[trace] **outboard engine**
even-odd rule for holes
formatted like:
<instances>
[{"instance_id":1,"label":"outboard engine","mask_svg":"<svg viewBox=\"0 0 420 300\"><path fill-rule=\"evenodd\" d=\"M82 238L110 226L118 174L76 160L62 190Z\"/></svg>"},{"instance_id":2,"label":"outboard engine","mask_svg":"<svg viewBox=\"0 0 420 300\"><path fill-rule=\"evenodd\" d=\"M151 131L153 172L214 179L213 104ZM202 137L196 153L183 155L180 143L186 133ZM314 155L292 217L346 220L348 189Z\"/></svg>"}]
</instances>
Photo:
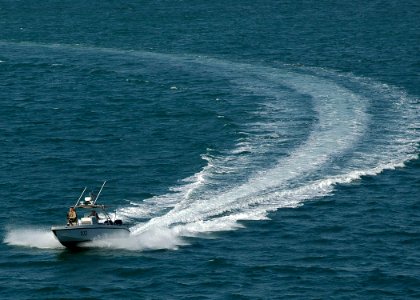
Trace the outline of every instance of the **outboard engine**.
<instances>
[{"instance_id":1,"label":"outboard engine","mask_svg":"<svg viewBox=\"0 0 420 300\"><path fill-rule=\"evenodd\" d=\"M114 225L122 225L123 224L122 220L116 219L118 220L114 220Z\"/></svg>"}]
</instances>

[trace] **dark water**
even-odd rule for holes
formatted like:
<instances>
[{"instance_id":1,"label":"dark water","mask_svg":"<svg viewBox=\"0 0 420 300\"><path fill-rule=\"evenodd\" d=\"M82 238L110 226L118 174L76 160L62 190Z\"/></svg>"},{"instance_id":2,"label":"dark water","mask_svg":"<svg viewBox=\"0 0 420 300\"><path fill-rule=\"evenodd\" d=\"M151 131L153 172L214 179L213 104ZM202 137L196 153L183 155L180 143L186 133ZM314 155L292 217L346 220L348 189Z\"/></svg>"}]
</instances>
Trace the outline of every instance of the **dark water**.
<instances>
[{"instance_id":1,"label":"dark water","mask_svg":"<svg viewBox=\"0 0 420 300\"><path fill-rule=\"evenodd\" d=\"M416 1L353 1L349 3L329 1L100 1L0 1L0 196L1 202L0 299L295 299L420 299L420 247L419 102L420 4ZM126 239L93 242L86 251L72 252L61 247L50 232L50 225L63 223L67 207L74 203L85 185L96 190L104 180L109 180L100 198L118 210L117 214L131 224L132 235Z\"/></svg>"}]
</instances>

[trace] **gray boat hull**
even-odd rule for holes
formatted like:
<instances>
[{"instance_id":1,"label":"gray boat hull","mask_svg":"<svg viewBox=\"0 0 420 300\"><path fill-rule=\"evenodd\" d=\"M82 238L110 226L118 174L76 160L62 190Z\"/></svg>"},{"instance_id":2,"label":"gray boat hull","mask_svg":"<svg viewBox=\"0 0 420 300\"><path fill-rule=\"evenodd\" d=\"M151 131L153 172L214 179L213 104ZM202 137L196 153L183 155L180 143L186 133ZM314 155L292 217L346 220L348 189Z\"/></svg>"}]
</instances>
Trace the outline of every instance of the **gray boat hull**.
<instances>
[{"instance_id":1,"label":"gray boat hull","mask_svg":"<svg viewBox=\"0 0 420 300\"><path fill-rule=\"evenodd\" d=\"M131 233L127 226L121 225L95 224L93 225L86 225L64 226L53 226L51 229L58 241L64 246L68 248L76 248L81 246L81 244L95 240L113 237L127 236Z\"/></svg>"}]
</instances>

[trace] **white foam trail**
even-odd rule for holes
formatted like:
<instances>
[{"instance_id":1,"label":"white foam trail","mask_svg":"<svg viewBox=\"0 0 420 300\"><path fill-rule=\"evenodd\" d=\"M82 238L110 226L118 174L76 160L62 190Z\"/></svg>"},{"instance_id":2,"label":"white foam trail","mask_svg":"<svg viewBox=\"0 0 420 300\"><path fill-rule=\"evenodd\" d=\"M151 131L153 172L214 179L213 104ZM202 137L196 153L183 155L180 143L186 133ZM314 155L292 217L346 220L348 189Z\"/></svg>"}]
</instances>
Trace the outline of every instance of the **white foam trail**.
<instances>
[{"instance_id":1,"label":"white foam trail","mask_svg":"<svg viewBox=\"0 0 420 300\"><path fill-rule=\"evenodd\" d=\"M352 91L330 78L343 76L332 72L305 74L262 67L255 67L241 64L240 69L253 75L257 74L272 85L282 85L294 89L296 93L303 94L311 97L318 122L314 124L310 136L297 148L292 150L288 156L280 159L274 167L258 171L244 183L216 193L210 189L191 200L192 190L209 187L205 178L213 175L215 169L231 159L234 163L243 164L235 160L234 155L241 152L243 147L252 154L263 153L266 149L255 150L257 145L259 130L254 131L245 143L238 143L238 148L223 157L214 159L201 171L192 177L192 183L179 188L181 192L185 189L188 193L172 196L178 199L172 210L145 223L132 227L135 236L158 226L165 226L172 229L176 228L181 236L198 235L209 231L232 230L241 226L236 221L267 218L267 213L282 207L297 207L305 200L329 195L337 184L345 184L359 179L363 176L380 174L383 170L403 166L405 161L417 158L417 144L419 140L416 110L404 93L390 89L383 90L378 84L352 76L343 77L339 79L357 85ZM371 116L378 107L372 107L372 114L369 110L374 101L381 100L387 98L390 107L381 118L387 122L391 122L388 134L381 133L381 126L373 132ZM273 89L253 88L242 78L237 84L243 88L267 95L273 93ZM369 137L378 134L384 140L359 150L365 141L370 142ZM335 165L335 161L348 152L352 153L346 165ZM278 122L268 124L260 123L259 128L266 131L269 126L279 126ZM225 70L229 67L223 62L211 60L216 66ZM321 172L326 166L335 171L329 175Z\"/></svg>"},{"instance_id":2,"label":"white foam trail","mask_svg":"<svg viewBox=\"0 0 420 300\"><path fill-rule=\"evenodd\" d=\"M156 224L170 226L174 224L195 222L245 208L256 203L258 195L270 189L286 189L288 181L300 177L317 170L326 162L351 147L364 132L368 119L365 99L356 95L332 82L318 78L309 78L303 75L294 80L295 74L288 75L277 78L279 84L286 84L302 93L310 95L313 99L318 116L318 123L306 142L296 149L286 158L279 161L275 167L264 171L252 177L245 183L222 193L210 196L211 198L188 201L188 205L183 205L183 200L169 212L163 216L152 219L149 223L134 227L133 232L141 232Z\"/></svg>"},{"instance_id":3,"label":"white foam trail","mask_svg":"<svg viewBox=\"0 0 420 300\"><path fill-rule=\"evenodd\" d=\"M180 246L189 245L182 238L175 228L161 227L157 226L137 235L131 235L127 237L111 237L103 239L103 238L83 244L84 247L96 247L114 249L121 249L134 251L157 250L176 250Z\"/></svg>"},{"instance_id":4,"label":"white foam trail","mask_svg":"<svg viewBox=\"0 0 420 300\"><path fill-rule=\"evenodd\" d=\"M8 230L4 239L4 242L9 245L29 247L45 249L59 249L64 248L55 238L53 234L50 230L41 229L37 228L21 228L19 229L14 229Z\"/></svg>"},{"instance_id":5,"label":"white foam trail","mask_svg":"<svg viewBox=\"0 0 420 300\"><path fill-rule=\"evenodd\" d=\"M351 164L339 171L338 175L327 175L323 178L313 181L304 179L308 173L313 173L321 170L322 166L343 153L352 149L364 135L370 120L366 112L367 107L362 103L366 98L357 96L343 89L338 89L339 93L345 97L339 99L348 99L338 107L329 107L326 112L321 110L328 106L327 100L335 97L318 98L319 124L305 143L293 151L290 156L279 161L276 167L259 173L244 184L207 199L197 199L187 205L179 205L162 216L151 219L148 223L137 226L133 228L134 233L162 225L179 229L180 234L187 235L191 232L201 232L225 230L232 230L241 226L236 221L252 219L263 219L267 217L267 213L282 207L294 207L301 205L302 201L328 195L333 191L335 185L348 183L359 179L363 176L380 174L383 170L404 166L404 161L417 158L416 144L419 139L418 134L414 134L411 138L401 138L397 136L388 136L389 140L386 145L382 146L379 153L364 152L360 159L354 158L350 160ZM311 88L312 97L316 93L316 89ZM413 123L413 116L408 116L409 121ZM398 124L398 126L416 126L405 124ZM396 143L387 150L390 143ZM202 226L209 224L213 226Z\"/></svg>"}]
</instances>

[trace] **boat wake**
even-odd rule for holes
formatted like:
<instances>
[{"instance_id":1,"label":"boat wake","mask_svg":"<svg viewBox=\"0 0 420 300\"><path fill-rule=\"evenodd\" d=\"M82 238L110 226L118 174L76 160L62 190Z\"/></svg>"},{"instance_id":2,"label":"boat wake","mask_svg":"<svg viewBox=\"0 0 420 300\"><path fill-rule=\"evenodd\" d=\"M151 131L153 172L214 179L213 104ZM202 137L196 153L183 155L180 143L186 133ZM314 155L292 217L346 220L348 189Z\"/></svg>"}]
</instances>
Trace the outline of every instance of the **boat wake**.
<instances>
[{"instance_id":1,"label":"boat wake","mask_svg":"<svg viewBox=\"0 0 420 300\"><path fill-rule=\"evenodd\" d=\"M417 113L418 100L407 95L404 91L369 79L318 68L309 68L298 66L265 66L234 62L204 57L167 55L147 52L78 47L75 51L100 52L111 55L119 55L129 60L141 59L179 66L185 71L216 79L221 78L227 80L231 89L230 105L242 109L235 147L231 149L209 149L201 156L207 163L199 172L183 180L179 186L172 187L167 194L136 202L132 201L130 205L119 210L118 214L134 224L129 238L117 238L92 242L89 246L131 250L174 249L187 243L184 237L203 237L213 232L233 230L243 227L242 220L264 220L269 218L269 213L284 207L296 207L302 205L304 201L330 195L337 185L353 182L363 176L380 174L383 170L404 166L405 162L418 158L419 127ZM5 240L8 244L21 244L40 248L61 247L52 235L38 230L40 244L36 244L29 238L34 232L21 230L9 232ZM71 46L55 45L46 47L71 50ZM247 97L260 99L246 103Z\"/></svg>"},{"instance_id":2,"label":"boat wake","mask_svg":"<svg viewBox=\"0 0 420 300\"><path fill-rule=\"evenodd\" d=\"M235 148L214 156L210 151L202 156L208 164L198 173L184 180L185 184L174 188L171 193L143 201L122 209L120 213L133 220L140 218L151 218L146 222L139 223L130 229L133 236L140 236L150 231L170 231L174 237L199 237L210 232L233 230L242 227L241 220L266 220L269 213L283 207L297 207L307 200L330 195L337 184L345 184L359 179L363 176L380 174L383 170L404 166L404 162L417 158L418 124L416 117L416 99L412 99L398 89L363 78L315 68L275 68L235 63L210 59L197 62L216 73L230 79L237 91L246 91L265 98L264 104L249 113L258 117L258 122L243 124L241 135ZM299 139L294 147L289 147L292 139ZM269 163L260 163L267 157L273 160ZM302 132L307 134L301 139Z\"/></svg>"}]
</instances>

